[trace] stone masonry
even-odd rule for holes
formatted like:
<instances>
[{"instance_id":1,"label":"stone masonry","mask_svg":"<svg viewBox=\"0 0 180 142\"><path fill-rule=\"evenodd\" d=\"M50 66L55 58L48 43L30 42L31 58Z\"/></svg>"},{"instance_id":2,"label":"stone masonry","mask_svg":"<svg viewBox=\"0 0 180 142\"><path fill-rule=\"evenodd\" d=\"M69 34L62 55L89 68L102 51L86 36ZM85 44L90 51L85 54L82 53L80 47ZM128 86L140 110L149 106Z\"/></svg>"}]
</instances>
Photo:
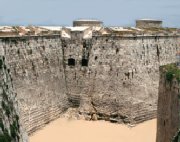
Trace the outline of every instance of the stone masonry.
<instances>
[{"instance_id":1,"label":"stone masonry","mask_svg":"<svg viewBox=\"0 0 180 142\"><path fill-rule=\"evenodd\" d=\"M17 104L17 99L16 95L17 95L14 91L12 84L12 80L9 67L8 66L6 63L6 60L4 55L4 51L1 45L0 48L0 142L27 142L28 140L26 133L21 124L19 120L19 108Z\"/></svg>"},{"instance_id":2,"label":"stone masonry","mask_svg":"<svg viewBox=\"0 0 180 142\"><path fill-rule=\"evenodd\" d=\"M179 142L178 137L173 140L173 138L177 133L180 127L180 115L179 117L180 111L180 96L179 91L180 87L179 80L175 77L172 78L172 81L169 81L167 75L171 73L167 68L167 66L164 66L160 67L160 72L159 91L158 103L157 120L157 142Z\"/></svg>"},{"instance_id":3,"label":"stone masonry","mask_svg":"<svg viewBox=\"0 0 180 142\"><path fill-rule=\"evenodd\" d=\"M5 52L5 56L10 67L14 86L17 93L18 102L20 107L20 119L30 135L35 131L51 121L61 116L66 113L71 117L82 118L88 120L105 120L118 123L127 123L136 124L156 117L159 77L159 66L176 62L176 54L180 47L180 36L176 29L153 29L144 29L132 28L130 29L98 27L98 29L93 27L87 28L80 27L68 28L65 27L61 34L53 35L47 35L4 37L0 37L0 44L3 48Z\"/></svg>"}]
</instances>

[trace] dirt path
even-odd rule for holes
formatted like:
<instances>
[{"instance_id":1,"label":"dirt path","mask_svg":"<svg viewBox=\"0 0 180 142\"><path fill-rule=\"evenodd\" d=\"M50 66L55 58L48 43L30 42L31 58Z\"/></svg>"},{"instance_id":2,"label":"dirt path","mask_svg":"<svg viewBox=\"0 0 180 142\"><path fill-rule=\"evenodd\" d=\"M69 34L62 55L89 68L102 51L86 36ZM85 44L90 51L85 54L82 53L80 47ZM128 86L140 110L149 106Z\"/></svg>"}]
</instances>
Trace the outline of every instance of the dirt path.
<instances>
[{"instance_id":1,"label":"dirt path","mask_svg":"<svg viewBox=\"0 0 180 142\"><path fill-rule=\"evenodd\" d=\"M37 132L37 133L30 137L30 142L155 142L156 134L156 119L145 122L136 126L137 127L131 128L126 127L128 126L123 125L113 124L108 122L102 121L91 122L87 121L79 120L66 120L61 118L51 123L41 130Z\"/></svg>"}]
</instances>

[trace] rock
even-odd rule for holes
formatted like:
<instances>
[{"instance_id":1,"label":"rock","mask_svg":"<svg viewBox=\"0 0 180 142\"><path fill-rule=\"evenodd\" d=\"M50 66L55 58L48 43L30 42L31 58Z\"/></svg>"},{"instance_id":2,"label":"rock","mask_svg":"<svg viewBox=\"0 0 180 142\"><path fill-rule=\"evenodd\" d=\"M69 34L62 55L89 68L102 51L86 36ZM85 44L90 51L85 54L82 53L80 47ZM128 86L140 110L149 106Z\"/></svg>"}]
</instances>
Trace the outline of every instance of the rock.
<instances>
[{"instance_id":1,"label":"rock","mask_svg":"<svg viewBox=\"0 0 180 142\"><path fill-rule=\"evenodd\" d=\"M91 120L95 121L99 119L98 118L96 114L92 114L91 119Z\"/></svg>"}]
</instances>

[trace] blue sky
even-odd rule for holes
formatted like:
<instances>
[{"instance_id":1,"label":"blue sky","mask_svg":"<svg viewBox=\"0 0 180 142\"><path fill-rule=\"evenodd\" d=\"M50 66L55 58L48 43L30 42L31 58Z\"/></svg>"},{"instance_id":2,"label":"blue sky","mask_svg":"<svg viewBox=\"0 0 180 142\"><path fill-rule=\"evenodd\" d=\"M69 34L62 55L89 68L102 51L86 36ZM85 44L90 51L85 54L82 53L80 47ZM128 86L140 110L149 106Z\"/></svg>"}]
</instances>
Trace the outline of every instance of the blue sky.
<instances>
[{"instance_id":1,"label":"blue sky","mask_svg":"<svg viewBox=\"0 0 180 142\"><path fill-rule=\"evenodd\" d=\"M160 19L164 21L164 26L176 27L180 27L180 0L0 0L0 25L61 25L65 26L67 25L71 26L74 19L86 18L85 19L91 18L95 19L99 19L103 21L105 26L135 26L135 20L138 19L143 18Z\"/></svg>"}]
</instances>

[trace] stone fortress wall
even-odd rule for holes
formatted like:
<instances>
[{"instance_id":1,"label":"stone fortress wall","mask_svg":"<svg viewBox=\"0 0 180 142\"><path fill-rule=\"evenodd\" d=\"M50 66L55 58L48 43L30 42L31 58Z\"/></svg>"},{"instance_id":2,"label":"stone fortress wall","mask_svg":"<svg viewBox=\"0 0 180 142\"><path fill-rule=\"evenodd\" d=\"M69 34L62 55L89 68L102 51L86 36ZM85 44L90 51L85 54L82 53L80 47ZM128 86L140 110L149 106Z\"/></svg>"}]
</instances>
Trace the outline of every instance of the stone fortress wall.
<instances>
[{"instance_id":1,"label":"stone fortress wall","mask_svg":"<svg viewBox=\"0 0 180 142\"><path fill-rule=\"evenodd\" d=\"M87 120L98 120L102 119L113 122L122 123L139 123L156 117L158 89L159 75L159 65L165 65L176 61L176 54L180 47L180 39L179 35L173 34L165 34L159 35L150 33L149 35L136 35L133 30L130 31L134 34L129 35L129 30L118 33L112 33L112 29L102 28L96 32L92 28L88 28L83 31L75 29L71 30L65 28L61 35L32 36L10 37L1 37L0 44L5 51L5 55L11 70L14 86L18 95L17 96L20 108L20 118L29 134L35 131L51 121L59 117L66 112L70 115L74 115L78 118L83 118ZM83 33L88 33L92 30L92 36L87 38ZM75 114L69 114L70 108L75 108ZM111 34L101 34L109 32Z\"/></svg>"},{"instance_id":2,"label":"stone fortress wall","mask_svg":"<svg viewBox=\"0 0 180 142\"><path fill-rule=\"evenodd\" d=\"M168 66L173 66L173 64L169 65L160 67L160 71L159 90L158 102L157 119L157 137L156 142L178 142L180 137L178 139L178 135L176 138L174 138L178 131L180 127L179 123L180 121L180 97L179 90L180 88L178 79L174 76L176 76L175 74L171 81L169 81L166 74L171 72L168 68ZM180 71L175 71L178 72Z\"/></svg>"},{"instance_id":3,"label":"stone fortress wall","mask_svg":"<svg viewBox=\"0 0 180 142\"><path fill-rule=\"evenodd\" d=\"M2 39L1 43L4 48L5 52L9 65L11 69L14 86L18 95L19 105L20 105L21 119L27 131L30 133L34 132L37 128L41 127L54 119L59 117L60 113L65 112L67 105L67 97L65 93L66 89L65 84L66 86L63 64L63 55L61 45L61 41L59 36L52 36L50 37L43 37L17 38L12 38Z\"/></svg>"},{"instance_id":4,"label":"stone fortress wall","mask_svg":"<svg viewBox=\"0 0 180 142\"><path fill-rule=\"evenodd\" d=\"M18 142L28 142L28 138L26 133L22 126L22 123L20 123L19 118L20 118L19 111L19 107L17 101L17 95L14 90L12 83L12 80L9 67L7 64L6 59L4 55L4 51L1 45L0 47L0 141L3 142L11 142L9 141Z\"/></svg>"}]
</instances>

